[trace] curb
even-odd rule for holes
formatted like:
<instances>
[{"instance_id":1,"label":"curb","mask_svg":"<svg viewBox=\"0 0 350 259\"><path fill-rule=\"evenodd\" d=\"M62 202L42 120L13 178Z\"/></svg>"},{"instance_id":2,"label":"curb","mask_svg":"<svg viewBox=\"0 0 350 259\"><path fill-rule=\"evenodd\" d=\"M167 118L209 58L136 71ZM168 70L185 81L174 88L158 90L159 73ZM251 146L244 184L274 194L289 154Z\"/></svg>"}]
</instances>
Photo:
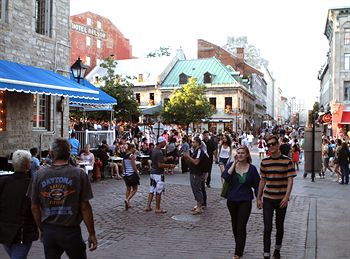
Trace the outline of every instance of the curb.
<instances>
[{"instance_id":1,"label":"curb","mask_svg":"<svg viewBox=\"0 0 350 259\"><path fill-rule=\"evenodd\" d=\"M306 244L305 249L304 258L309 259L316 259L317 257L317 251L316 253L317 245L317 201L315 198L311 198L310 202L308 219L307 228Z\"/></svg>"}]
</instances>

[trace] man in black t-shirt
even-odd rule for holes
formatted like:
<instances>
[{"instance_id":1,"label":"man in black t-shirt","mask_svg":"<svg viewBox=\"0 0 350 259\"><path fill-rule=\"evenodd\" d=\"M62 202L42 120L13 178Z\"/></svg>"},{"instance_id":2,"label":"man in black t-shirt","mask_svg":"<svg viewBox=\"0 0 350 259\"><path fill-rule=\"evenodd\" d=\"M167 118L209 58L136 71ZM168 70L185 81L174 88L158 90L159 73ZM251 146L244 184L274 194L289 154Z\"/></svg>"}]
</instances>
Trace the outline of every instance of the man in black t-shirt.
<instances>
[{"instance_id":1,"label":"man in black t-shirt","mask_svg":"<svg viewBox=\"0 0 350 259\"><path fill-rule=\"evenodd\" d=\"M282 155L284 155L288 157L290 157L290 153L291 149L290 145L288 144L288 140L287 138L283 138L282 143L280 146L280 151Z\"/></svg>"},{"instance_id":2,"label":"man in black t-shirt","mask_svg":"<svg viewBox=\"0 0 350 259\"><path fill-rule=\"evenodd\" d=\"M176 164L166 164L165 161L174 159L171 157L164 157L162 149L166 146L166 141L164 137L160 136L158 139L157 146L153 150L151 154L152 166L150 174L150 188L147 201L147 205L145 209L147 212L152 210L151 205L154 195L156 198L156 206L155 213L166 213L167 211L161 208L161 195L164 189L164 168L174 168Z\"/></svg>"},{"instance_id":3,"label":"man in black t-shirt","mask_svg":"<svg viewBox=\"0 0 350 259\"><path fill-rule=\"evenodd\" d=\"M212 138L210 140L209 137L209 133L208 131L204 131L203 134L203 141L206 145L207 149L207 152L209 156L210 162L211 160L211 166L213 163L213 159L215 155L216 158L217 146ZM205 173L209 173L208 174L206 178L206 184L208 188L210 188L211 176L212 165L211 167L210 165L210 169Z\"/></svg>"},{"instance_id":4,"label":"man in black t-shirt","mask_svg":"<svg viewBox=\"0 0 350 259\"><path fill-rule=\"evenodd\" d=\"M87 258L86 253L86 247L81 233L80 224L83 219L88 231L88 244L91 251L97 249L97 241L95 233L92 209L89 200L93 198L91 187L88 177L82 169L71 166L68 162L70 155L70 144L66 139L60 138L56 138L52 145L51 151L53 162L51 166L39 170L32 181L32 186L28 189L27 196L31 198L32 206L31 204L32 212L34 218L43 238L44 250L46 258L60 258L65 251L69 258Z\"/></svg>"}]
</instances>

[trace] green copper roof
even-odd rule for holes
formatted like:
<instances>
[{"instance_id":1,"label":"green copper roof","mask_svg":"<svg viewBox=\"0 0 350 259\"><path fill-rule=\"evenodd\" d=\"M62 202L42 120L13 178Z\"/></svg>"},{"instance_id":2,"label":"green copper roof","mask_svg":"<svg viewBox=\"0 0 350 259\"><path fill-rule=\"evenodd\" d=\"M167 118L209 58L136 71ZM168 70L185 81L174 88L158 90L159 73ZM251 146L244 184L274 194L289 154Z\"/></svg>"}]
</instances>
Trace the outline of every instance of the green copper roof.
<instances>
[{"instance_id":1,"label":"green copper roof","mask_svg":"<svg viewBox=\"0 0 350 259\"><path fill-rule=\"evenodd\" d=\"M212 76L212 85L235 84L239 84L234 78L233 76L238 74L231 68L229 68L222 64L220 61L213 57L213 58L200 59L188 60L178 60L177 62L165 79L161 85L163 87L168 87L179 86L180 82L179 78L182 73L190 77L196 77L198 85L204 84L204 74L209 72Z\"/></svg>"}]
</instances>

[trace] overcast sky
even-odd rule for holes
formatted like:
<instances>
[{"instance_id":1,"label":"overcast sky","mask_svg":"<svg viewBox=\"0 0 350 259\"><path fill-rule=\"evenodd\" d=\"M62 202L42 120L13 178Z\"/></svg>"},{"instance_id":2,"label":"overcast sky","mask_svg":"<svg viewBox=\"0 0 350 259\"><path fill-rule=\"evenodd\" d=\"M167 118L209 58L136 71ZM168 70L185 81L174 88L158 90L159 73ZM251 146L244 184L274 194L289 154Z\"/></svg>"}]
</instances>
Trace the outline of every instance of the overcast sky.
<instances>
[{"instance_id":1,"label":"overcast sky","mask_svg":"<svg viewBox=\"0 0 350 259\"><path fill-rule=\"evenodd\" d=\"M269 68L276 80L276 85L282 89L282 94L288 97L296 96L305 100L309 107L319 95L319 81L317 77L318 71L325 62L328 49L328 41L324 35L324 31L328 9L336 7L350 6L350 0L251 0L238 1L230 0L117 0L71 0L71 15L90 11L108 18L130 41L133 48L133 56L144 57L150 52L162 46L169 46L174 50L181 46L188 58L196 58L197 44L197 39L201 38L220 46L225 45L228 36L238 37L247 35L249 44L255 45L261 52L261 56L270 62Z\"/></svg>"}]
</instances>

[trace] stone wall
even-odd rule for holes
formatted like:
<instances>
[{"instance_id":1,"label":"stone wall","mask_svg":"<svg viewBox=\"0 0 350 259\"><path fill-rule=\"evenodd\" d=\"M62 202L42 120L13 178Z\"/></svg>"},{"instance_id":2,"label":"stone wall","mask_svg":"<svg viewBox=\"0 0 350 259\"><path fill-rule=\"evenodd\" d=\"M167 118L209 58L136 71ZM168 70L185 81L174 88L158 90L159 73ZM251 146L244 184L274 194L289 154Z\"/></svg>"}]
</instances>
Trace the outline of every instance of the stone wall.
<instances>
[{"instance_id":1,"label":"stone wall","mask_svg":"<svg viewBox=\"0 0 350 259\"><path fill-rule=\"evenodd\" d=\"M61 0L53 1L52 14L52 31L51 36L42 35L35 32L35 1L19 1L9 0L8 11L8 19L4 22L0 22L0 59L8 60L14 62L56 71L68 77L70 66L69 60L70 54L69 21L69 0ZM13 92L6 92L6 131L0 133L0 156L8 155L18 149L28 149L32 147L37 147L43 150L48 148L54 137L68 137L68 122L69 112L68 101L64 99L64 106L63 113L57 109L57 102L61 100L61 97L51 96L50 109L49 107L50 119L50 125L49 130L34 131L32 127L33 121L33 95Z\"/></svg>"}]
</instances>

